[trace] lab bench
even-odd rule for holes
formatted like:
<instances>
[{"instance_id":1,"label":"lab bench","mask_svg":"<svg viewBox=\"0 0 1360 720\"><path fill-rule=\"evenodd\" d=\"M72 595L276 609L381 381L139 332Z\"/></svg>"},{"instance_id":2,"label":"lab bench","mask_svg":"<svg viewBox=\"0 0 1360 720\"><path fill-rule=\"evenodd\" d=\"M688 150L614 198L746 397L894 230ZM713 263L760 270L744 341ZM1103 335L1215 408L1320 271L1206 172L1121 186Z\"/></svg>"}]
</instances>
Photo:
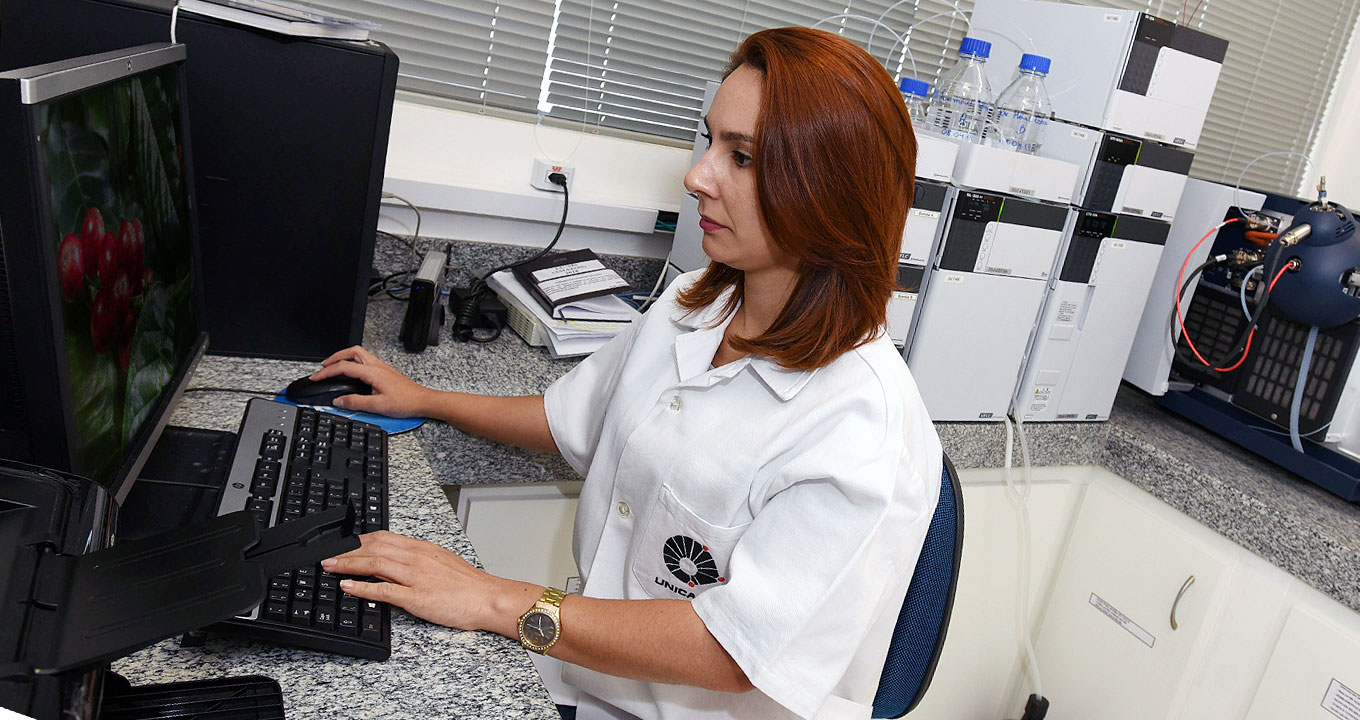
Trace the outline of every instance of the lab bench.
<instances>
[{"instance_id":1,"label":"lab bench","mask_svg":"<svg viewBox=\"0 0 1360 720\"><path fill-rule=\"evenodd\" d=\"M1136 390L1123 388L1109 422L1026 424L1033 466L1099 466L1350 608L1360 612L1360 509L1169 414ZM181 648L171 639L114 663L114 669L139 683L258 673L279 679L291 716L415 716L556 718L556 711L526 653L512 640L486 633L453 631L395 612L392 621L392 658L381 663L212 637L204 648ZM475 554L440 486L553 483L580 480L561 458L507 447L465 434L439 422L428 422L416 431L392 437L390 529L437 542L473 560ZM503 395L538 394L577 363L574 359L552 359L508 330L486 343L457 343L447 338L418 355L402 351L397 337L405 305L384 297L369 302L364 341L370 350L416 381L441 390ZM317 366L313 363L212 356L202 360L189 387L275 391ZM1003 463L1005 430L999 423L941 423L936 425L947 453L959 469L1000 467ZM175 424L234 431L249 395L212 391L190 391L170 421ZM489 266L512 250L469 246L454 252L466 267ZM660 267L655 261L626 261L621 271L638 287ZM399 262L405 258L380 246L380 261Z\"/></svg>"}]
</instances>

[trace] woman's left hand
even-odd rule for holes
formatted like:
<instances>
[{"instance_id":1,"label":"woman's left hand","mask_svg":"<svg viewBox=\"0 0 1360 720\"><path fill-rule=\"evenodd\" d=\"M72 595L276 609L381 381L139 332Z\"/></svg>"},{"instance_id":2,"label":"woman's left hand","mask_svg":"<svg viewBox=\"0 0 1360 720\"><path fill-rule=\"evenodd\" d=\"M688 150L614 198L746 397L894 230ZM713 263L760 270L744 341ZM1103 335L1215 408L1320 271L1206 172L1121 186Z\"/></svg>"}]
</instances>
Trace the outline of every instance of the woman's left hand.
<instances>
[{"instance_id":1,"label":"woman's left hand","mask_svg":"<svg viewBox=\"0 0 1360 720\"><path fill-rule=\"evenodd\" d=\"M542 588L497 577L475 568L455 553L433 543L385 531L361 535L361 548L321 562L323 570L336 574L374 577L374 582L347 580L341 581L340 590L356 597L390 603L430 622L464 630L486 630L514 635L517 617L533 605Z\"/></svg>"}]
</instances>

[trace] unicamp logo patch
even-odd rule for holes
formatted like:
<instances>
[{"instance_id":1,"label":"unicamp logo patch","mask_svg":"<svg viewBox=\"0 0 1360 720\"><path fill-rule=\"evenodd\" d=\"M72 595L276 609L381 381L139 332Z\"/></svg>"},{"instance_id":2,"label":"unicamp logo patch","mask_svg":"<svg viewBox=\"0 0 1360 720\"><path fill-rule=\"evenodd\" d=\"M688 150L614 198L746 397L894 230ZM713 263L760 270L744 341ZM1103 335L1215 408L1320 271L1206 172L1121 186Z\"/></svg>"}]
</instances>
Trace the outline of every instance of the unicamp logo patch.
<instances>
[{"instance_id":1,"label":"unicamp logo patch","mask_svg":"<svg viewBox=\"0 0 1360 720\"><path fill-rule=\"evenodd\" d=\"M720 575L714 559L708 548L692 538L682 535L675 535L665 541L662 550L664 564L674 578L682 584L677 586L665 579L658 577L654 579L656 583L684 597L693 598L696 594L686 589L719 582L725 582L725 578Z\"/></svg>"}]
</instances>

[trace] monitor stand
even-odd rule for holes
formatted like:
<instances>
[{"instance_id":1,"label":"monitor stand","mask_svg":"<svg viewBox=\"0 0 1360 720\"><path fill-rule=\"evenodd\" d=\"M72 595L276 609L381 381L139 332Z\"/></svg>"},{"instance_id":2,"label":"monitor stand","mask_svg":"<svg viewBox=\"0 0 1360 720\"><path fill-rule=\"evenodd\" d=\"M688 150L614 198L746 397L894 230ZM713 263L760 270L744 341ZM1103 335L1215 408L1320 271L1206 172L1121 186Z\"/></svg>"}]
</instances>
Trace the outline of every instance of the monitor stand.
<instances>
[{"instance_id":1,"label":"monitor stand","mask_svg":"<svg viewBox=\"0 0 1360 720\"><path fill-rule=\"evenodd\" d=\"M235 433L167 425L119 511L117 538L119 542L134 540L183 527L214 516L235 450L237 437Z\"/></svg>"}]
</instances>

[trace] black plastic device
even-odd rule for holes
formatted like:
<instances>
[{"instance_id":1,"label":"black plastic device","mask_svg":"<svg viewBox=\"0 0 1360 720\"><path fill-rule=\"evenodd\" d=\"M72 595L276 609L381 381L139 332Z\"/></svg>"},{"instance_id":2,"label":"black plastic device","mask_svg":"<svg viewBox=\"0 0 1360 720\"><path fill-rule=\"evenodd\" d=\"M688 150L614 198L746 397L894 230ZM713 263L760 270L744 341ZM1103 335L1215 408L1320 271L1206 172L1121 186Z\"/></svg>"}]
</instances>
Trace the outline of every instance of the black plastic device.
<instances>
[{"instance_id":1,"label":"black plastic device","mask_svg":"<svg viewBox=\"0 0 1360 720\"><path fill-rule=\"evenodd\" d=\"M399 59L381 43L326 40L280 35L180 11L177 21L177 39L191 48L186 64L189 113L200 120L184 150L197 156L193 172L198 194L207 324L212 353L320 361L338 348L361 343ZM0 0L0 27L7 28L0 46L0 71L169 39L171 0Z\"/></svg>"},{"instance_id":2,"label":"black plastic device","mask_svg":"<svg viewBox=\"0 0 1360 720\"><path fill-rule=\"evenodd\" d=\"M445 320L445 310L442 302L444 272L447 262L447 254L439 251L428 251L411 283L408 304L399 335L403 348L408 352L422 352L428 345L438 345L440 332Z\"/></svg>"},{"instance_id":3,"label":"black plastic device","mask_svg":"<svg viewBox=\"0 0 1360 720\"><path fill-rule=\"evenodd\" d=\"M98 694L98 665L163 639L229 617L252 607L264 598L269 576L359 547L353 506L345 505L262 531L248 512L236 512L163 534L110 546L109 497L100 487L70 475L18 463L0 462L0 706L36 717L92 717L89 705Z\"/></svg>"}]
</instances>

